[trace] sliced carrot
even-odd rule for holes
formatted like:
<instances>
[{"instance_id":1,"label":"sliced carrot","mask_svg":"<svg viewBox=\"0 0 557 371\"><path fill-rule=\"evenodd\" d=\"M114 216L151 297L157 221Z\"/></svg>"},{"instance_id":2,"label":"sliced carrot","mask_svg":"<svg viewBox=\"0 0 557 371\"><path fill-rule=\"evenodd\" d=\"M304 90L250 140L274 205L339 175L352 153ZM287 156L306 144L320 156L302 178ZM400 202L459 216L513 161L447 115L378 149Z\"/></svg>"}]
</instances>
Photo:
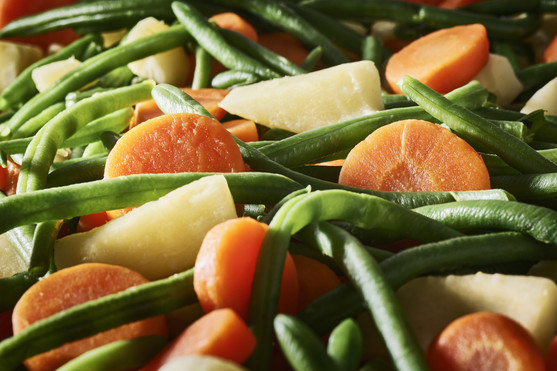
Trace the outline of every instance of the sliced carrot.
<instances>
[{"instance_id":1,"label":"sliced carrot","mask_svg":"<svg viewBox=\"0 0 557 371\"><path fill-rule=\"evenodd\" d=\"M0 29L10 22L21 17L38 13L47 10L58 7L70 5L78 1L76 0L52 0L48 1L40 0L29 0L25 1L15 0L0 0ZM46 52L49 46L54 43L67 45L81 36L70 29L65 29L60 31L52 32L34 36L8 39L11 41L32 44L40 46Z\"/></svg>"},{"instance_id":2,"label":"sliced carrot","mask_svg":"<svg viewBox=\"0 0 557 371\"><path fill-rule=\"evenodd\" d=\"M441 126L423 120L402 120L382 127L372 133L350 151L340 172L339 179L340 184L369 189L393 191L410 191L417 192L440 191L479 190L491 188L489 174L481 156L465 141Z\"/></svg>"},{"instance_id":3,"label":"sliced carrot","mask_svg":"<svg viewBox=\"0 0 557 371\"><path fill-rule=\"evenodd\" d=\"M483 0L444 0L438 5L440 8L449 9L455 9L480 2L485 1Z\"/></svg>"},{"instance_id":4,"label":"sliced carrot","mask_svg":"<svg viewBox=\"0 0 557 371\"><path fill-rule=\"evenodd\" d=\"M146 283L148 280L138 273L120 266L94 263L86 263L58 271L44 278L27 290L14 307L12 320L14 334L17 334L30 325L40 320L79 304ZM23 363L29 371L40 371L53 370L84 352L105 344L118 340L129 339L149 335L158 335L167 336L168 332L166 320L163 315L127 324L95 335L84 339L71 342L53 350L29 358Z\"/></svg>"},{"instance_id":5,"label":"sliced carrot","mask_svg":"<svg viewBox=\"0 0 557 371\"><path fill-rule=\"evenodd\" d=\"M7 165L5 168L0 166L0 191L2 191L8 196L12 195L16 193L18 179L20 171L21 166L12 161L9 157L7 161Z\"/></svg>"},{"instance_id":6,"label":"sliced carrot","mask_svg":"<svg viewBox=\"0 0 557 371\"><path fill-rule=\"evenodd\" d=\"M546 48L543 55L543 62L547 63L557 61L557 35L555 35L555 36Z\"/></svg>"},{"instance_id":7,"label":"sliced carrot","mask_svg":"<svg viewBox=\"0 0 557 371\"><path fill-rule=\"evenodd\" d=\"M319 297L335 288L341 284L340 278L326 265L314 259L301 255L294 254L293 258L298 276L299 288L299 308L302 309Z\"/></svg>"},{"instance_id":8,"label":"sliced carrot","mask_svg":"<svg viewBox=\"0 0 557 371\"><path fill-rule=\"evenodd\" d=\"M555 336L552 340L547 350L545 357L545 361L546 371L557 371L557 336Z\"/></svg>"},{"instance_id":9,"label":"sliced carrot","mask_svg":"<svg viewBox=\"0 0 557 371\"><path fill-rule=\"evenodd\" d=\"M247 319L249 303L256 264L262 242L267 230L267 225L247 217L243 217L226 221L214 227L207 233L197 256L194 269L194 287L200 303L206 312L221 308L230 308L237 312L242 318ZM283 274L278 312L294 314L298 308L298 280L295 266L291 256L287 254Z\"/></svg>"},{"instance_id":10,"label":"sliced carrot","mask_svg":"<svg viewBox=\"0 0 557 371\"><path fill-rule=\"evenodd\" d=\"M240 364L244 363L254 350L256 343L256 338L242 319L232 309L224 308L208 313L190 325L175 339L163 349L160 353L141 369L141 371L155 371L168 361L176 357L193 354L214 356L226 359Z\"/></svg>"},{"instance_id":11,"label":"sliced carrot","mask_svg":"<svg viewBox=\"0 0 557 371\"><path fill-rule=\"evenodd\" d=\"M76 231L81 232L87 231L100 226L104 224L110 220L110 219L107 213L103 211L98 213L88 214L80 217L79 220Z\"/></svg>"},{"instance_id":12,"label":"sliced carrot","mask_svg":"<svg viewBox=\"0 0 557 371\"><path fill-rule=\"evenodd\" d=\"M487 62L489 55L489 43L485 27L480 24L471 24L442 29L426 35L412 42L390 57L386 65L385 76L391 89L396 93L402 93L396 83L405 75L410 75L440 93L446 93L467 83L480 71Z\"/></svg>"},{"instance_id":13,"label":"sliced carrot","mask_svg":"<svg viewBox=\"0 0 557 371\"><path fill-rule=\"evenodd\" d=\"M218 120L222 119L226 113L226 111L218 106L218 103L230 92L226 89L206 88L201 89L181 88L185 92L198 102L210 113ZM163 113L157 105L154 100L149 100L138 103L135 107L134 118L132 121L132 127L150 119L163 115Z\"/></svg>"},{"instance_id":14,"label":"sliced carrot","mask_svg":"<svg viewBox=\"0 0 557 371\"><path fill-rule=\"evenodd\" d=\"M237 32L250 39L257 42L258 40L258 34L255 28L247 21L243 18L237 14L232 12L226 12L212 15L209 19L213 21L221 28Z\"/></svg>"},{"instance_id":15,"label":"sliced carrot","mask_svg":"<svg viewBox=\"0 0 557 371\"><path fill-rule=\"evenodd\" d=\"M259 140L259 135L254 121L246 119L238 119L225 122L221 123L229 132L244 142L253 142Z\"/></svg>"},{"instance_id":16,"label":"sliced carrot","mask_svg":"<svg viewBox=\"0 0 557 371\"><path fill-rule=\"evenodd\" d=\"M299 65L303 63L308 54L308 50L303 46L301 42L291 35L283 32L274 32L259 35L259 43L268 49L288 59L294 63Z\"/></svg>"},{"instance_id":17,"label":"sliced carrot","mask_svg":"<svg viewBox=\"0 0 557 371\"><path fill-rule=\"evenodd\" d=\"M110 178L134 174L153 173L205 172L241 172L245 170L243 159L239 149L231 134L217 121L202 115L187 113L177 113L164 115L148 120L126 132L119 140L108 155L105 166L104 178ZM121 215L130 209L112 210L107 212L111 219Z\"/></svg>"},{"instance_id":18,"label":"sliced carrot","mask_svg":"<svg viewBox=\"0 0 557 371\"><path fill-rule=\"evenodd\" d=\"M450 323L429 346L426 355L427 361L432 371L470 370L485 371L501 370L526 371L544 370L544 359L531 334L521 324L506 316L491 312L477 312L459 318Z\"/></svg>"}]
</instances>

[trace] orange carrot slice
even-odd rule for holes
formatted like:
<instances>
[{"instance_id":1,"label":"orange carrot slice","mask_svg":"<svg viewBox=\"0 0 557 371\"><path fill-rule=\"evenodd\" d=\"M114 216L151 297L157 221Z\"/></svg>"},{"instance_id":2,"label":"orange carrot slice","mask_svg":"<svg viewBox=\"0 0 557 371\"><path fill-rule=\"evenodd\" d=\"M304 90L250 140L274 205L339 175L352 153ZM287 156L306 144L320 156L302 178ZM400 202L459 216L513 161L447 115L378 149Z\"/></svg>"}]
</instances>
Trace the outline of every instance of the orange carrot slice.
<instances>
[{"instance_id":1,"label":"orange carrot slice","mask_svg":"<svg viewBox=\"0 0 557 371\"><path fill-rule=\"evenodd\" d=\"M294 37L288 33L280 32L274 32L272 33L261 34L259 37L259 43L268 49L288 59L298 65L302 64L308 54L307 49Z\"/></svg>"},{"instance_id":2,"label":"orange carrot slice","mask_svg":"<svg viewBox=\"0 0 557 371\"><path fill-rule=\"evenodd\" d=\"M0 191L2 191L8 196L12 195L16 193L18 179L20 171L21 166L12 161L10 158L8 158L6 167L0 167Z\"/></svg>"},{"instance_id":3,"label":"orange carrot slice","mask_svg":"<svg viewBox=\"0 0 557 371\"><path fill-rule=\"evenodd\" d=\"M221 123L229 132L244 142L251 142L258 141L259 139L257 128L254 121L246 119L237 119Z\"/></svg>"},{"instance_id":4,"label":"orange carrot slice","mask_svg":"<svg viewBox=\"0 0 557 371\"><path fill-rule=\"evenodd\" d=\"M294 254L293 258L298 276L299 288L299 308L302 309L319 297L335 288L341 284L340 278L326 265L314 259L301 255Z\"/></svg>"},{"instance_id":5,"label":"orange carrot slice","mask_svg":"<svg viewBox=\"0 0 557 371\"><path fill-rule=\"evenodd\" d=\"M208 172L241 172L245 170L243 159L239 149L231 134L216 120L200 115L188 113L178 113L160 116L149 120L131 129L121 137L108 155L105 166L104 178L110 178L127 175L149 173ZM109 218L114 218L130 210L129 209L108 211Z\"/></svg>"},{"instance_id":6,"label":"orange carrot slice","mask_svg":"<svg viewBox=\"0 0 557 371\"><path fill-rule=\"evenodd\" d=\"M445 1L441 1L439 5L437 5L441 8L448 9L455 9L480 2L485 0L443 0Z\"/></svg>"},{"instance_id":7,"label":"orange carrot slice","mask_svg":"<svg viewBox=\"0 0 557 371\"><path fill-rule=\"evenodd\" d=\"M199 89L183 88L181 89L198 102L210 113L218 120L222 119L226 113L226 111L218 106L218 103L230 92L226 89L206 88ZM153 99L136 104L134 114L134 118L132 122L132 127L150 119L163 115L163 113Z\"/></svg>"},{"instance_id":8,"label":"orange carrot slice","mask_svg":"<svg viewBox=\"0 0 557 371\"><path fill-rule=\"evenodd\" d=\"M226 12L212 15L209 19L213 21L221 28L237 32L250 39L257 42L258 40L258 36L257 32L253 26L243 18L237 14L232 12Z\"/></svg>"},{"instance_id":9,"label":"orange carrot slice","mask_svg":"<svg viewBox=\"0 0 557 371\"><path fill-rule=\"evenodd\" d=\"M544 362L542 354L531 335L522 325L510 318L497 313L487 312L477 312L457 319L450 323L431 344L426 353L426 359L432 371L472 370L485 371L499 370L530 371L544 370Z\"/></svg>"},{"instance_id":10,"label":"orange carrot slice","mask_svg":"<svg viewBox=\"0 0 557 371\"><path fill-rule=\"evenodd\" d=\"M26 291L14 307L12 320L14 334L18 333L35 322L76 305L149 282L146 278L134 271L120 266L94 263L87 263L61 270L41 280ZM53 370L84 352L108 343L118 340L130 339L148 335L158 335L167 336L168 330L165 316L157 316L109 330L84 339L71 342L53 350L29 358L23 363L29 371L40 371Z\"/></svg>"},{"instance_id":11,"label":"orange carrot slice","mask_svg":"<svg viewBox=\"0 0 557 371\"><path fill-rule=\"evenodd\" d=\"M397 93L402 93L396 83L405 75L410 75L439 93L446 93L467 83L480 71L487 62L489 55L489 43L485 27L479 23L469 25L457 26L436 31L426 35L409 44L391 57L387 63L385 73L386 80L393 91Z\"/></svg>"},{"instance_id":12,"label":"orange carrot slice","mask_svg":"<svg viewBox=\"0 0 557 371\"><path fill-rule=\"evenodd\" d=\"M226 221L214 227L207 233L197 256L194 269L194 287L200 303L207 313L218 308L231 308L243 318L248 319L248 309L256 263L264 236L267 230L267 225L250 218L244 217ZM279 312L294 314L298 308L298 280L295 266L291 256L288 253L283 273L279 303Z\"/></svg>"},{"instance_id":13,"label":"orange carrot slice","mask_svg":"<svg viewBox=\"0 0 557 371\"><path fill-rule=\"evenodd\" d=\"M87 231L102 225L109 221L110 219L107 213L103 211L98 213L88 214L80 217L76 230L78 232L82 232Z\"/></svg>"},{"instance_id":14,"label":"orange carrot slice","mask_svg":"<svg viewBox=\"0 0 557 371\"><path fill-rule=\"evenodd\" d=\"M253 334L242 319L233 310L226 308L222 308L211 312L203 316L189 326L175 339L169 344L153 359L140 370L143 371L154 371L159 369L163 364L176 357L193 354L216 356L222 358L241 364L252 354L256 344L256 340Z\"/></svg>"},{"instance_id":15,"label":"orange carrot slice","mask_svg":"<svg viewBox=\"0 0 557 371\"><path fill-rule=\"evenodd\" d=\"M385 126L375 131L350 151L340 172L338 183L361 188L391 191L410 191L417 192L440 191L477 190L490 188L489 174L481 156L465 141L441 126L423 120L403 120Z\"/></svg>"},{"instance_id":16,"label":"orange carrot slice","mask_svg":"<svg viewBox=\"0 0 557 371\"><path fill-rule=\"evenodd\" d=\"M557 61L557 35L556 35L549 44L546 48L543 55L543 62L547 63Z\"/></svg>"}]
</instances>

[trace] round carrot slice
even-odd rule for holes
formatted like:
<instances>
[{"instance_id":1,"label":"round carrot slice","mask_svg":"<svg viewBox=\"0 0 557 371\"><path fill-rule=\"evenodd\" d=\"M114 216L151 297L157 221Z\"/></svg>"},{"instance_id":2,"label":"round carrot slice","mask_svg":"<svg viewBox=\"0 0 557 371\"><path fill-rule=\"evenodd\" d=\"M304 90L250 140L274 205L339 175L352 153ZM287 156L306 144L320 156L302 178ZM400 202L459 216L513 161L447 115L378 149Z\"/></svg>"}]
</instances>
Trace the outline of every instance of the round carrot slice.
<instances>
[{"instance_id":1,"label":"round carrot slice","mask_svg":"<svg viewBox=\"0 0 557 371\"><path fill-rule=\"evenodd\" d=\"M202 115L187 113L175 113L161 116L148 120L126 132L118 141L108 155L105 167L104 178L110 178L134 174L151 173L209 172L241 172L246 169L239 148L229 131L224 128L218 121ZM123 210L112 210L108 212L109 217L113 218L123 214L130 209Z\"/></svg>"},{"instance_id":2,"label":"round carrot slice","mask_svg":"<svg viewBox=\"0 0 557 371\"><path fill-rule=\"evenodd\" d=\"M472 370L483 371L503 370L524 371L539 371L544 370L544 359L531 334L517 322L510 318L500 314L491 312L477 312L459 318L450 323L431 344L426 353L426 359L432 371Z\"/></svg>"},{"instance_id":3,"label":"round carrot slice","mask_svg":"<svg viewBox=\"0 0 557 371\"><path fill-rule=\"evenodd\" d=\"M95 263L86 263L61 270L41 280L26 291L14 307L12 319L14 335L18 333L35 322L76 305L114 293L122 291L130 287L139 285L149 282L146 278L134 271L120 266ZM29 358L23 363L29 371L43 371L54 370L70 360L87 351L105 344L118 340L130 339L148 335L158 335L167 336L168 332L165 316L159 316L127 324L86 338L71 342L50 351Z\"/></svg>"},{"instance_id":4,"label":"round carrot slice","mask_svg":"<svg viewBox=\"0 0 557 371\"><path fill-rule=\"evenodd\" d=\"M481 156L465 141L441 126L422 120L402 120L377 129L350 151L341 169L339 180L340 184L361 188L377 190L415 192L481 190L490 188L489 174Z\"/></svg>"},{"instance_id":5,"label":"round carrot slice","mask_svg":"<svg viewBox=\"0 0 557 371\"><path fill-rule=\"evenodd\" d=\"M440 93L447 93L469 82L486 64L489 57L489 42L485 27L479 23L469 25L457 26L436 31L426 35L409 44L393 55L387 63L385 74L388 84L395 93L403 93L396 83L407 74Z\"/></svg>"}]
</instances>

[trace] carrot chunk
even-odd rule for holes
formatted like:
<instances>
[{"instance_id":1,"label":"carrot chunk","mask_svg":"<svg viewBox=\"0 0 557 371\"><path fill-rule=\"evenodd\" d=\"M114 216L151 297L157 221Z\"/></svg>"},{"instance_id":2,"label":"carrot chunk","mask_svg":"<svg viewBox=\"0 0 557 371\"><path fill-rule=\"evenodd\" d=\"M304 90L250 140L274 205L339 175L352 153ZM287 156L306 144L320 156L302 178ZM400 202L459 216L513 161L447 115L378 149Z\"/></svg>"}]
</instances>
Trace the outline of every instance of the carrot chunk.
<instances>
[{"instance_id":1,"label":"carrot chunk","mask_svg":"<svg viewBox=\"0 0 557 371\"><path fill-rule=\"evenodd\" d=\"M293 259L295 264L298 275L299 287L299 308L302 309L311 303L316 299L340 285L342 280L326 265L314 259L301 255L293 255Z\"/></svg>"},{"instance_id":2,"label":"carrot chunk","mask_svg":"<svg viewBox=\"0 0 557 371\"><path fill-rule=\"evenodd\" d=\"M436 31L426 35L409 44L396 53L388 60L385 72L386 79L391 89L396 93L402 93L396 83L405 75L410 75L439 93L447 93L465 84L475 77L487 62L489 55L489 42L485 27L479 23L469 25L457 26Z\"/></svg>"},{"instance_id":3,"label":"carrot chunk","mask_svg":"<svg viewBox=\"0 0 557 371\"><path fill-rule=\"evenodd\" d=\"M110 178L127 175L149 173L208 172L241 172L245 170L243 159L239 149L231 134L216 120L201 115L186 113L178 113L160 116L147 121L127 132L121 137L108 155L105 166L104 178ZM125 210L112 210L108 212L110 218L114 218L126 212Z\"/></svg>"},{"instance_id":4,"label":"carrot chunk","mask_svg":"<svg viewBox=\"0 0 557 371\"><path fill-rule=\"evenodd\" d=\"M237 119L224 122L222 124L228 131L239 139L245 142L253 142L259 140L259 135L254 121L246 119Z\"/></svg>"},{"instance_id":5,"label":"carrot chunk","mask_svg":"<svg viewBox=\"0 0 557 371\"><path fill-rule=\"evenodd\" d=\"M282 32L274 32L272 33L267 33L259 35L259 43L268 49L284 57L298 65L302 64L309 52L303 45L303 44L290 34Z\"/></svg>"},{"instance_id":6,"label":"carrot chunk","mask_svg":"<svg viewBox=\"0 0 557 371\"><path fill-rule=\"evenodd\" d=\"M258 40L258 36L257 32L253 26L247 21L243 18L237 14L232 12L225 12L211 16L209 19L213 21L221 28L237 32L250 39L257 42Z\"/></svg>"},{"instance_id":7,"label":"carrot chunk","mask_svg":"<svg viewBox=\"0 0 557 371\"><path fill-rule=\"evenodd\" d=\"M252 354L256 344L256 338L242 319L232 309L224 308L206 314L186 328L181 334L163 349L160 353L141 369L141 371L156 371L164 364L174 358L181 356L193 354L215 356L241 364Z\"/></svg>"},{"instance_id":8,"label":"carrot chunk","mask_svg":"<svg viewBox=\"0 0 557 371\"><path fill-rule=\"evenodd\" d=\"M149 282L146 278L134 271L120 266L95 263L86 263L61 270L41 280L26 291L14 307L12 319L14 334L17 334L33 323L76 305ZM165 316L159 316L127 324L86 338L71 342L50 351L29 358L23 363L29 371L43 371L54 370L70 360L87 351L105 344L118 340L130 339L148 335L161 335L167 337L168 331Z\"/></svg>"},{"instance_id":9,"label":"carrot chunk","mask_svg":"<svg viewBox=\"0 0 557 371\"><path fill-rule=\"evenodd\" d=\"M427 361L432 371L470 370L485 371L501 370L526 371L544 370L544 359L531 334L517 322L506 316L491 312L477 312L459 318L449 324L430 345L426 354Z\"/></svg>"},{"instance_id":10,"label":"carrot chunk","mask_svg":"<svg viewBox=\"0 0 557 371\"><path fill-rule=\"evenodd\" d=\"M21 166L12 161L10 158L8 158L6 167L0 166L0 191L2 191L8 196L12 195L16 193L18 179L20 171Z\"/></svg>"},{"instance_id":11,"label":"carrot chunk","mask_svg":"<svg viewBox=\"0 0 557 371\"><path fill-rule=\"evenodd\" d=\"M549 44L546 48L543 55L543 62L547 63L557 61L557 35L556 35Z\"/></svg>"},{"instance_id":12,"label":"carrot chunk","mask_svg":"<svg viewBox=\"0 0 557 371\"><path fill-rule=\"evenodd\" d=\"M220 308L230 308L237 312L242 318L247 319L249 303L256 264L263 239L267 231L267 225L247 217L243 217L226 221L214 227L206 234L196 260L194 270L194 288L203 309L207 312ZM287 253L281 286L281 290L278 308L279 312L294 314L298 308L298 280L295 266L291 256Z\"/></svg>"},{"instance_id":13,"label":"carrot chunk","mask_svg":"<svg viewBox=\"0 0 557 371\"><path fill-rule=\"evenodd\" d=\"M491 188L489 174L481 156L465 141L441 126L422 120L403 120L382 127L372 133L350 151L341 169L339 180L340 184L375 190L421 192L438 191L479 190Z\"/></svg>"}]
</instances>

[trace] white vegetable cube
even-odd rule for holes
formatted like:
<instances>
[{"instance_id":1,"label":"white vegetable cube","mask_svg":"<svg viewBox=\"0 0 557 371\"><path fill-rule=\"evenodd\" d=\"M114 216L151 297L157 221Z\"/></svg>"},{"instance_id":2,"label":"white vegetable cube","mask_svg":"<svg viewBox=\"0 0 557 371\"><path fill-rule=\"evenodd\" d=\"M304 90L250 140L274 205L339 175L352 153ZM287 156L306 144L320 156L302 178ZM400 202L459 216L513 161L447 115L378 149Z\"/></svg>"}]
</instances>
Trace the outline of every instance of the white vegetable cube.
<instances>
[{"instance_id":1,"label":"white vegetable cube","mask_svg":"<svg viewBox=\"0 0 557 371\"><path fill-rule=\"evenodd\" d=\"M431 276L414 279L398 290L397 294L408 316L410 323L422 348L426 349L437 334L455 319L464 315L481 311L489 311L503 314L515 320L524 326L533 336L540 349L545 352L557 328L557 287L553 281L541 277L478 273L473 275L458 276L452 275L445 277Z\"/></svg>"},{"instance_id":2,"label":"white vegetable cube","mask_svg":"<svg viewBox=\"0 0 557 371\"><path fill-rule=\"evenodd\" d=\"M129 63L128 66L133 73L141 77L154 80L158 83L165 83L177 86L184 86L187 82L189 75L189 60L183 47L178 47ZM138 22L128 33L121 43L125 44L156 33L166 30L170 27L163 22L152 17L148 17Z\"/></svg>"},{"instance_id":3,"label":"white vegetable cube","mask_svg":"<svg viewBox=\"0 0 557 371\"><path fill-rule=\"evenodd\" d=\"M26 271L28 268L23 259L16 251L5 234L0 234L0 278L4 278L9 277L20 272Z\"/></svg>"},{"instance_id":4,"label":"white vegetable cube","mask_svg":"<svg viewBox=\"0 0 557 371\"><path fill-rule=\"evenodd\" d=\"M202 178L169 193L165 196L136 208L126 214L90 231L73 234L57 240L55 247L55 262L58 268L62 268L86 262L96 262L121 265L137 271L152 280L166 277L193 267L198 252L206 232L215 225L237 216L233 199L224 176L216 175Z\"/></svg>"},{"instance_id":5,"label":"white vegetable cube","mask_svg":"<svg viewBox=\"0 0 557 371\"><path fill-rule=\"evenodd\" d=\"M73 57L68 58L68 59L57 61L35 68L32 72L32 78L38 91L43 93L50 86L68 73L80 66L82 62Z\"/></svg>"},{"instance_id":6,"label":"white vegetable cube","mask_svg":"<svg viewBox=\"0 0 557 371\"><path fill-rule=\"evenodd\" d=\"M232 89L219 105L228 112L256 122L271 128L278 128L297 133L358 117L384 109L381 93L381 87L379 74L373 62L369 61L359 61L339 65L301 75L278 78Z\"/></svg>"},{"instance_id":7,"label":"white vegetable cube","mask_svg":"<svg viewBox=\"0 0 557 371\"><path fill-rule=\"evenodd\" d=\"M496 96L496 103L501 106L505 106L513 102L516 97L522 92L523 86L517 77L510 63L506 57L495 54L490 54L487 62L480 72L476 75L474 79L480 82L485 88Z\"/></svg>"},{"instance_id":8,"label":"white vegetable cube","mask_svg":"<svg viewBox=\"0 0 557 371\"><path fill-rule=\"evenodd\" d=\"M548 115L557 115L557 77L555 77L545 85L533 94L521 110L521 112L527 114L540 109L545 110Z\"/></svg>"},{"instance_id":9,"label":"white vegetable cube","mask_svg":"<svg viewBox=\"0 0 557 371\"><path fill-rule=\"evenodd\" d=\"M18 75L26 68L43 57L43 52L39 47L23 44L4 41L0 41L0 92L2 91L15 80Z\"/></svg>"}]
</instances>

